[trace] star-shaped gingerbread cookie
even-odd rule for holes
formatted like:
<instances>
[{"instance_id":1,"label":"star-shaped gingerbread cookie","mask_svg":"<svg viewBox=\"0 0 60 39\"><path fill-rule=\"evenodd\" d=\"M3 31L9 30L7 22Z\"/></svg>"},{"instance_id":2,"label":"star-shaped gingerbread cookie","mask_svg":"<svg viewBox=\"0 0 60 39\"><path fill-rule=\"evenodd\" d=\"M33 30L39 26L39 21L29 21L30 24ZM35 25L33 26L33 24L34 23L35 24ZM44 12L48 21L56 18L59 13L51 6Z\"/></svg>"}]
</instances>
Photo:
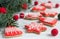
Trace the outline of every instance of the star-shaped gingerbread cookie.
<instances>
[{"instance_id":1,"label":"star-shaped gingerbread cookie","mask_svg":"<svg viewBox=\"0 0 60 39\"><path fill-rule=\"evenodd\" d=\"M27 32L31 33L35 33L40 34L41 32L46 30L48 28L44 27L46 26L41 23L37 23L33 22L30 24L26 24L25 27L27 31Z\"/></svg>"}]
</instances>

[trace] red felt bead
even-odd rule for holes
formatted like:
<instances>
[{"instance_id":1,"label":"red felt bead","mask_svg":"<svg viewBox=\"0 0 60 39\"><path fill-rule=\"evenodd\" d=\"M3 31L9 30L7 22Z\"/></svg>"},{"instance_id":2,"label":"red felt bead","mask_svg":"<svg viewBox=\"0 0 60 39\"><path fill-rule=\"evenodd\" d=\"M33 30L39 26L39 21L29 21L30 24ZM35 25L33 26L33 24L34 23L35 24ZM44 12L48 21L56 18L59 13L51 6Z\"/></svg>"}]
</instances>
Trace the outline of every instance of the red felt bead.
<instances>
[{"instance_id":1,"label":"red felt bead","mask_svg":"<svg viewBox=\"0 0 60 39\"><path fill-rule=\"evenodd\" d=\"M35 0L34 5L38 5L38 1L36 1Z\"/></svg>"},{"instance_id":2,"label":"red felt bead","mask_svg":"<svg viewBox=\"0 0 60 39\"><path fill-rule=\"evenodd\" d=\"M48 1L48 3L51 3L51 1Z\"/></svg>"},{"instance_id":3,"label":"red felt bead","mask_svg":"<svg viewBox=\"0 0 60 39\"><path fill-rule=\"evenodd\" d=\"M18 20L19 18L19 16L18 15L14 15L13 18L14 20Z\"/></svg>"},{"instance_id":4,"label":"red felt bead","mask_svg":"<svg viewBox=\"0 0 60 39\"><path fill-rule=\"evenodd\" d=\"M5 7L0 7L0 13L5 14L6 14L7 11Z\"/></svg>"},{"instance_id":5,"label":"red felt bead","mask_svg":"<svg viewBox=\"0 0 60 39\"><path fill-rule=\"evenodd\" d=\"M20 18L24 18L24 13L20 13Z\"/></svg>"},{"instance_id":6,"label":"red felt bead","mask_svg":"<svg viewBox=\"0 0 60 39\"><path fill-rule=\"evenodd\" d=\"M25 9L29 8L28 7L28 6L25 2L23 5L22 3L22 8Z\"/></svg>"},{"instance_id":7,"label":"red felt bead","mask_svg":"<svg viewBox=\"0 0 60 39\"><path fill-rule=\"evenodd\" d=\"M59 6L58 2L56 5L55 3L55 8L58 8Z\"/></svg>"},{"instance_id":8,"label":"red felt bead","mask_svg":"<svg viewBox=\"0 0 60 39\"><path fill-rule=\"evenodd\" d=\"M58 34L58 30L57 29L53 29L51 32L52 36L56 36Z\"/></svg>"}]
</instances>

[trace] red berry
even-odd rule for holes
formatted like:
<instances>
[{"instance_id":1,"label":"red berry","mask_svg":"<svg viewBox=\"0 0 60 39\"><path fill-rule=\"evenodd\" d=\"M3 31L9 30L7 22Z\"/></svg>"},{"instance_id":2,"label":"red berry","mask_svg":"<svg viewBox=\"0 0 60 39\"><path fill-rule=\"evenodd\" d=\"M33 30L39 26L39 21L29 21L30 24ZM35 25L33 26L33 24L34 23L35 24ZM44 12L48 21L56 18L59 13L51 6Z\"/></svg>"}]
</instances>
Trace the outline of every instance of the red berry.
<instances>
[{"instance_id":1,"label":"red berry","mask_svg":"<svg viewBox=\"0 0 60 39\"><path fill-rule=\"evenodd\" d=\"M39 20L41 20L42 22L46 19L44 17L40 17Z\"/></svg>"},{"instance_id":2,"label":"red berry","mask_svg":"<svg viewBox=\"0 0 60 39\"><path fill-rule=\"evenodd\" d=\"M20 18L24 18L24 13L20 13Z\"/></svg>"},{"instance_id":3,"label":"red berry","mask_svg":"<svg viewBox=\"0 0 60 39\"><path fill-rule=\"evenodd\" d=\"M52 36L56 36L58 34L58 30L57 29L53 29L51 32Z\"/></svg>"},{"instance_id":4,"label":"red berry","mask_svg":"<svg viewBox=\"0 0 60 39\"><path fill-rule=\"evenodd\" d=\"M45 3L42 3L39 5L44 6L45 6Z\"/></svg>"},{"instance_id":5,"label":"red berry","mask_svg":"<svg viewBox=\"0 0 60 39\"><path fill-rule=\"evenodd\" d=\"M14 20L18 20L19 16L18 15L14 15L13 18Z\"/></svg>"},{"instance_id":6,"label":"red berry","mask_svg":"<svg viewBox=\"0 0 60 39\"><path fill-rule=\"evenodd\" d=\"M36 11L36 9L38 8L34 7L33 6L32 11Z\"/></svg>"},{"instance_id":7,"label":"red berry","mask_svg":"<svg viewBox=\"0 0 60 39\"><path fill-rule=\"evenodd\" d=\"M40 10L45 11L46 9L46 7L44 6L40 6Z\"/></svg>"},{"instance_id":8,"label":"red berry","mask_svg":"<svg viewBox=\"0 0 60 39\"><path fill-rule=\"evenodd\" d=\"M59 4L57 4L56 3L55 8L58 8L59 6Z\"/></svg>"},{"instance_id":9,"label":"red berry","mask_svg":"<svg viewBox=\"0 0 60 39\"><path fill-rule=\"evenodd\" d=\"M22 8L25 9L29 8L28 7L28 6L25 2L23 5L22 3Z\"/></svg>"},{"instance_id":10,"label":"red berry","mask_svg":"<svg viewBox=\"0 0 60 39\"><path fill-rule=\"evenodd\" d=\"M0 13L5 14L6 14L7 11L5 7L0 7Z\"/></svg>"},{"instance_id":11,"label":"red berry","mask_svg":"<svg viewBox=\"0 0 60 39\"><path fill-rule=\"evenodd\" d=\"M51 3L51 1L48 1L48 3Z\"/></svg>"},{"instance_id":12,"label":"red berry","mask_svg":"<svg viewBox=\"0 0 60 39\"><path fill-rule=\"evenodd\" d=\"M45 27L41 27L40 31L41 30L43 32L47 30L47 28Z\"/></svg>"},{"instance_id":13,"label":"red berry","mask_svg":"<svg viewBox=\"0 0 60 39\"><path fill-rule=\"evenodd\" d=\"M38 5L38 1L36 1L35 0L34 5Z\"/></svg>"}]
</instances>

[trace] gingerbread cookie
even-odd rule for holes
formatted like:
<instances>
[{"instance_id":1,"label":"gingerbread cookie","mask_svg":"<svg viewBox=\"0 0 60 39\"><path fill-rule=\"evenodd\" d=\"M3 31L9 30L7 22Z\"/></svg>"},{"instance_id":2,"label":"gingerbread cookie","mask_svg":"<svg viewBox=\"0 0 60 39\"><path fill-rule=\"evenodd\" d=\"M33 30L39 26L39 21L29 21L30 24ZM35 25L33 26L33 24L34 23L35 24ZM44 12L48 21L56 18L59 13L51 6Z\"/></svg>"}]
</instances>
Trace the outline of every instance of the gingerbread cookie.
<instances>
[{"instance_id":1,"label":"gingerbread cookie","mask_svg":"<svg viewBox=\"0 0 60 39\"><path fill-rule=\"evenodd\" d=\"M46 30L48 28L44 27L46 26L41 23L37 23L33 22L30 24L26 24L25 27L27 31L27 32L31 33L35 33L40 34L41 32Z\"/></svg>"},{"instance_id":2,"label":"gingerbread cookie","mask_svg":"<svg viewBox=\"0 0 60 39\"><path fill-rule=\"evenodd\" d=\"M21 29L17 29L19 28L12 26L7 27L5 29L4 36L7 37L14 37L22 35L22 31L19 30Z\"/></svg>"},{"instance_id":3,"label":"gingerbread cookie","mask_svg":"<svg viewBox=\"0 0 60 39\"><path fill-rule=\"evenodd\" d=\"M39 13L43 15L41 16L50 17L54 17L59 13L55 12L51 12L53 11L49 12L41 12Z\"/></svg>"},{"instance_id":4,"label":"gingerbread cookie","mask_svg":"<svg viewBox=\"0 0 60 39\"><path fill-rule=\"evenodd\" d=\"M25 19L31 20L35 20L39 18L40 17L42 17L42 15L38 13L28 13L25 17Z\"/></svg>"},{"instance_id":5,"label":"gingerbread cookie","mask_svg":"<svg viewBox=\"0 0 60 39\"><path fill-rule=\"evenodd\" d=\"M48 17L47 18L43 17L41 17L40 16L39 21L46 25L48 25L52 27L57 23L57 19Z\"/></svg>"},{"instance_id":6,"label":"gingerbread cookie","mask_svg":"<svg viewBox=\"0 0 60 39\"><path fill-rule=\"evenodd\" d=\"M37 11L38 12L47 10L46 9L46 7L44 6L34 6L32 9L32 11L36 12Z\"/></svg>"}]
</instances>

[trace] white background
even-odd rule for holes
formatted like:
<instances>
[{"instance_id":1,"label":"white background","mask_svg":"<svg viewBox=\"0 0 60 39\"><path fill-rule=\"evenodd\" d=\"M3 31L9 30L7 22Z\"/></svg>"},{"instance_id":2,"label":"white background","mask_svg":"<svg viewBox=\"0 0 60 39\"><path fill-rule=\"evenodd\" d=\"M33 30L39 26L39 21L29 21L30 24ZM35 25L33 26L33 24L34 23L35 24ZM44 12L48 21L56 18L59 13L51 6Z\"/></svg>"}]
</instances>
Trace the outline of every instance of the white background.
<instances>
[{"instance_id":1,"label":"white background","mask_svg":"<svg viewBox=\"0 0 60 39\"><path fill-rule=\"evenodd\" d=\"M29 20L19 19L17 22L20 29L21 31L22 29L23 33L21 36L12 38L4 38L2 34L0 32L0 39L60 39L60 21L58 21L56 25L54 26L56 27L51 27L45 26L47 27L47 31L43 32L42 33L38 35L33 33L26 33L24 27L25 24L28 24L32 22L37 22L37 20ZM57 28L59 31L58 35L54 37L55 36L51 36L51 31L53 28ZM59 13L60 12L60 8L56 9L52 8L54 9L48 9L48 12L50 10L57 11ZM60 0L51 0L54 4L57 3L59 3L60 1ZM40 4L42 2L47 2L49 0L38 0ZM31 1L33 1L32 3L33 5L34 0ZM29 13L27 10L26 13Z\"/></svg>"}]
</instances>

